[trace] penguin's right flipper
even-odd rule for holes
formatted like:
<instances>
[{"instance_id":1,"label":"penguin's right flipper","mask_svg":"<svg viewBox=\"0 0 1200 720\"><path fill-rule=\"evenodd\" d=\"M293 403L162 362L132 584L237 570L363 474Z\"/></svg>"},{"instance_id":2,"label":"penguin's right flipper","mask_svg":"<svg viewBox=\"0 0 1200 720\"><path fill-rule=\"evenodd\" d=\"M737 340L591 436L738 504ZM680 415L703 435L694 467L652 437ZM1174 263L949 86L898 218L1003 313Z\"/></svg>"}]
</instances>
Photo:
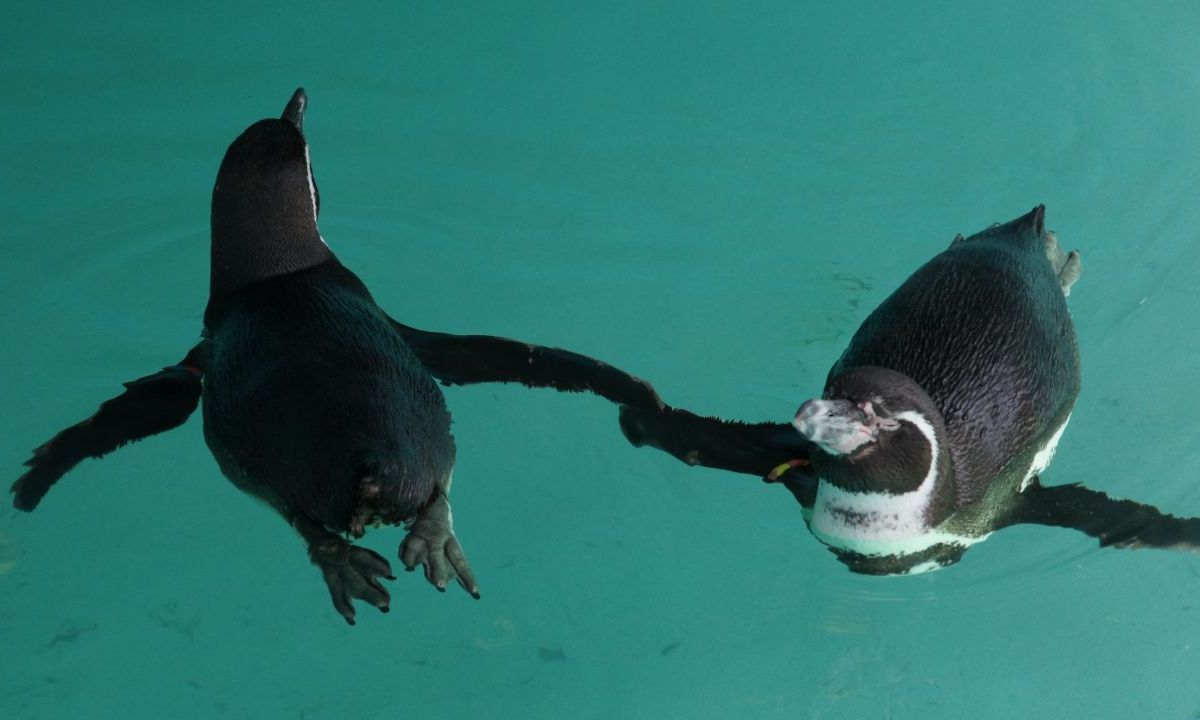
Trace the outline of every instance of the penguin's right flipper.
<instances>
[{"instance_id":1,"label":"penguin's right flipper","mask_svg":"<svg viewBox=\"0 0 1200 720\"><path fill-rule=\"evenodd\" d=\"M205 342L201 342L177 365L165 368L159 372L124 384L127 389L122 394L103 403L95 414L83 421L61 431L50 440L33 451L33 455L25 464L29 469L11 487L16 509L32 511L54 483L86 457L99 458L124 445L181 425L197 407L201 395Z\"/></svg>"},{"instance_id":2,"label":"penguin's right flipper","mask_svg":"<svg viewBox=\"0 0 1200 720\"><path fill-rule=\"evenodd\" d=\"M1033 484L1020 494L1021 501L1005 524L1028 523L1075 529L1099 540L1101 547L1174 549L1200 552L1200 518L1181 518L1166 514L1152 506L1129 500L1116 500L1101 492L1078 485L1042 486L1035 477Z\"/></svg>"},{"instance_id":3,"label":"penguin's right flipper","mask_svg":"<svg viewBox=\"0 0 1200 720\"><path fill-rule=\"evenodd\" d=\"M768 482L779 482L786 486L804 507L811 507L815 498L816 477L809 466L813 445L787 423L762 423L752 424L696 415L686 410L668 407L656 412L622 405L620 412L621 429L630 443L637 447L650 446L668 453L684 463L757 476Z\"/></svg>"},{"instance_id":4,"label":"penguin's right flipper","mask_svg":"<svg viewBox=\"0 0 1200 720\"><path fill-rule=\"evenodd\" d=\"M496 336L450 334L420 330L392 320L394 326L434 378L447 385L461 385L494 382L516 382L531 387L546 387L565 392L591 392L616 403L650 409L662 408L662 402L650 384L600 360L562 349L538 345Z\"/></svg>"}]
</instances>

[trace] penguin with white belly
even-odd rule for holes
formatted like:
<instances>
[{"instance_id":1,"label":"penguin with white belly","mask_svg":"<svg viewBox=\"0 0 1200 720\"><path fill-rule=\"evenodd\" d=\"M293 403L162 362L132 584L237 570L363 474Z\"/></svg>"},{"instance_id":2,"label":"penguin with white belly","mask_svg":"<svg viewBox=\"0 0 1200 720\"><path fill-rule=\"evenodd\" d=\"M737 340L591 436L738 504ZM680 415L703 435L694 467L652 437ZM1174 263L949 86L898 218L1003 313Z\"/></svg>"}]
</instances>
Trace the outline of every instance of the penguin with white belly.
<instances>
[{"instance_id":1,"label":"penguin with white belly","mask_svg":"<svg viewBox=\"0 0 1200 720\"><path fill-rule=\"evenodd\" d=\"M496 337L451 335L414 329L393 320L375 302L362 282L338 261L318 230L319 199L302 125L308 98L302 89L296 91L280 117L254 123L231 144L220 167L212 198L211 283L201 340L180 363L126 384L126 392L104 403L93 417L62 431L34 451L26 472L12 486L15 507L30 512L64 474L86 457L100 457L124 445L181 425L203 399L204 436L223 473L239 488L267 502L300 534L326 583L336 610L353 625L356 599L388 612L391 598L379 579L394 579L387 559L352 543L369 526L405 524L409 530L398 555L408 570L423 566L427 579L441 591L453 580L478 599L479 588L452 526L449 495L456 454L448 407L437 383L515 382L566 391L590 391L614 401L650 409L661 406L648 385L602 362L570 352Z\"/></svg>"},{"instance_id":2,"label":"penguin with white belly","mask_svg":"<svg viewBox=\"0 0 1200 720\"><path fill-rule=\"evenodd\" d=\"M802 506L809 530L855 572L881 575L918 573L958 562L965 550L997 529L1020 522L1072 527L1099 538L1106 545L1200 548L1200 519L1178 519L1137 503L1116 500L1079 486L1043 487L1039 481L1068 422L1080 387L1079 355L1066 297L1082 271L1078 252L1063 253L1054 234L1044 229L1044 208L1039 206L1020 218L953 241L950 247L923 266L867 317L829 373L822 397L803 402L792 423L749 424L701 416L676 408L621 408L621 427L632 444L657 447L688 463L752 474L786 485Z\"/></svg>"}]
</instances>

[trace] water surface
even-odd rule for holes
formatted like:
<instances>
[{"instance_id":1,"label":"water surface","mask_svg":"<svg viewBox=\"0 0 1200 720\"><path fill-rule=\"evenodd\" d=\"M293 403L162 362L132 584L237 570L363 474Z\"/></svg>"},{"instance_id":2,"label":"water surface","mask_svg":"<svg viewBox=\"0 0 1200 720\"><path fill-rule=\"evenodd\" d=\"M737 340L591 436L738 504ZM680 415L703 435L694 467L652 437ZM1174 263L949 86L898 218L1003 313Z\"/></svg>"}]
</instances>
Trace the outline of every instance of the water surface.
<instances>
[{"instance_id":1,"label":"water surface","mask_svg":"<svg viewBox=\"0 0 1200 720\"><path fill-rule=\"evenodd\" d=\"M1002 10L949 3L846 4L826 11L784 3L536 3L210 4L188 8L133 3L21 3L0 24L0 235L3 239L0 457L14 480L29 449L138 377L177 360L196 340L206 297L209 189L224 148L251 121L278 113L297 84L310 90L307 130L322 196L321 232L393 315L418 327L509 335L600 356L654 382L669 402L748 420L782 419L821 388L826 371L866 313L951 238L1048 204L1048 226L1084 256L1085 274L1070 298L1083 354L1083 392L1046 483L1079 482L1183 515L1200 515L1197 391L1200 75L1194 4L1008 3ZM292 531L222 478L202 442L199 421L73 471L31 516L0 510L0 704L9 718L136 717L391 718L401 714L461 718L1192 717L1200 708L1196 558L1176 553L1100 550L1086 537L1059 529L1013 528L974 548L956 568L915 578L855 577L809 535L789 494L750 478L691 468L621 440L613 408L599 399L501 387L447 389L459 449L454 516L485 596L435 592L414 575L394 582L391 615L361 611L358 628L344 626ZM367 544L391 557L402 536L398 530L373 533Z\"/></svg>"}]
</instances>

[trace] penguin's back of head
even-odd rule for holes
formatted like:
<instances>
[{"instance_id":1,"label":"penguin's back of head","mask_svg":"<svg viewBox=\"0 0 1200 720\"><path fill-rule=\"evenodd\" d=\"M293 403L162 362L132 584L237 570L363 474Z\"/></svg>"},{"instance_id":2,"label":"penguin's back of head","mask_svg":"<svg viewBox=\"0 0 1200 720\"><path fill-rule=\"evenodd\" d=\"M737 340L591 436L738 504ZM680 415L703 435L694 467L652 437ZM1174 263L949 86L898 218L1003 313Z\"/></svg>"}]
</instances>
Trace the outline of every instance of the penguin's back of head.
<instances>
[{"instance_id":1,"label":"penguin's back of head","mask_svg":"<svg viewBox=\"0 0 1200 720\"><path fill-rule=\"evenodd\" d=\"M306 98L299 89L281 118L260 120L249 127L230 145L222 161L212 195L212 262L210 295L218 296L261 280L304 269L334 259L316 226L320 199L312 172L308 145L300 126Z\"/></svg>"}]
</instances>

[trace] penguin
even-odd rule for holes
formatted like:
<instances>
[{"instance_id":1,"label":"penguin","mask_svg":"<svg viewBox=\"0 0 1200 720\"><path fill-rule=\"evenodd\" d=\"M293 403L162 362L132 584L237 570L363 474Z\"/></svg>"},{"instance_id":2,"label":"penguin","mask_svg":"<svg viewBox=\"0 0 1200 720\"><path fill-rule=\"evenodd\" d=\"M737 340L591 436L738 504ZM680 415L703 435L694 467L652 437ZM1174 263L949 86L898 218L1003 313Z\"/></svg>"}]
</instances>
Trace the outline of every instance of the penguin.
<instances>
[{"instance_id":1,"label":"penguin","mask_svg":"<svg viewBox=\"0 0 1200 720\"><path fill-rule=\"evenodd\" d=\"M1079 350L1066 298L1083 271L1079 252L1063 252L1054 233L1044 228L1044 205L1022 216L953 242L914 273L867 316L827 375L822 396L804 401L790 423L745 423L701 416L679 408L620 408L621 428L632 445L657 447L688 463L755 475L790 489L812 534L854 573L904 576L939 569L958 562L968 548L1008 525L1031 523L1072 528L1096 537L1106 546L1190 549L1200 548L1200 518L1175 518L1147 505L1112 498L1079 485L1043 486L1040 482L1070 419L1081 384Z\"/></svg>"},{"instance_id":2,"label":"penguin","mask_svg":"<svg viewBox=\"0 0 1200 720\"><path fill-rule=\"evenodd\" d=\"M397 322L379 307L359 278L338 260L318 229L320 200L303 126L308 97L298 88L279 117L252 123L227 149L212 192L210 292L200 340L180 362L126 384L124 393L103 403L92 417L64 430L34 451L26 472L12 486L15 508L32 512L56 481L84 458L99 458L124 445L181 426L201 403L204 437L222 473L237 487L273 507L299 534L324 580L336 611L353 626L356 600L388 612L391 596L380 580L394 580L389 561L374 551L354 544L370 526L405 525L408 532L397 553L408 571L421 566L428 581L441 591L454 579L477 600L480 588L453 527L449 498L456 455L449 410L440 386L504 381L573 392L590 391L618 403L650 409L661 405L650 385L605 363L572 352L492 336L447 334L417 329Z\"/></svg>"}]
</instances>

